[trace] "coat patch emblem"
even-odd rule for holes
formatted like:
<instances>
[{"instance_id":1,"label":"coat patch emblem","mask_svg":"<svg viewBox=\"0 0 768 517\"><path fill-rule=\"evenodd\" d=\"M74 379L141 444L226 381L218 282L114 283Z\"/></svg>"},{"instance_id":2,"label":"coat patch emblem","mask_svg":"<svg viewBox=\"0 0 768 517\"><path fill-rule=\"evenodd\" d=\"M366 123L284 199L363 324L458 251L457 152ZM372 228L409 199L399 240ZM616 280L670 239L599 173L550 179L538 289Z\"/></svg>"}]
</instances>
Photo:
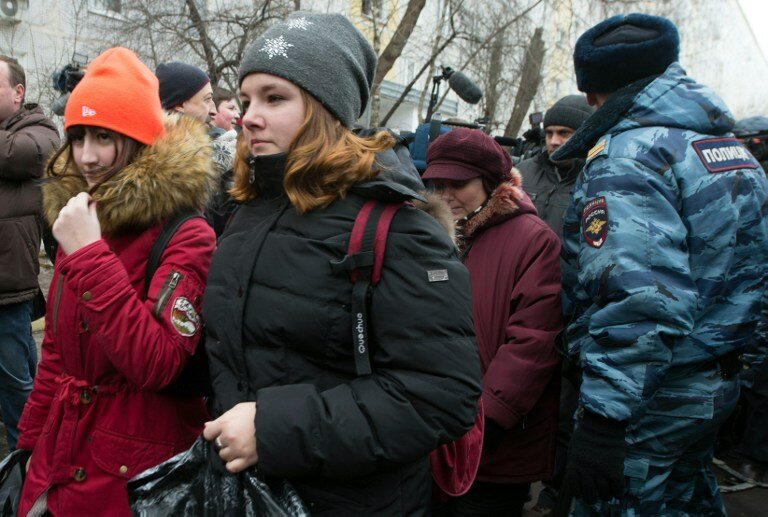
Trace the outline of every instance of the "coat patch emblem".
<instances>
[{"instance_id":1,"label":"coat patch emblem","mask_svg":"<svg viewBox=\"0 0 768 517\"><path fill-rule=\"evenodd\" d=\"M715 173L741 169L757 169L759 165L751 154L737 139L728 137L729 138L711 138L695 141L692 145L698 156L707 170L711 173Z\"/></svg>"},{"instance_id":2,"label":"coat patch emblem","mask_svg":"<svg viewBox=\"0 0 768 517\"><path fill-rule=\"evenodd\" d=\"M591 200L586 204L583 210L581 224L583 237L589 245L595 248L599 248L604 244L608 231L608 208L605 198L602 196Z\"/></svg>"},{"instance_id":3,"label":"coat patch emblem","mask_svg":"<svg viewBox=\"0 0 768 517\"><path fill-rule=\"evenodd\" d=\"M191 337L196 333L200 325L200 318L191 302L186 297L177 297L174 301L170 315L171 322L176 331L181 335L185 337Z\"/></svg>"}]
</instances>

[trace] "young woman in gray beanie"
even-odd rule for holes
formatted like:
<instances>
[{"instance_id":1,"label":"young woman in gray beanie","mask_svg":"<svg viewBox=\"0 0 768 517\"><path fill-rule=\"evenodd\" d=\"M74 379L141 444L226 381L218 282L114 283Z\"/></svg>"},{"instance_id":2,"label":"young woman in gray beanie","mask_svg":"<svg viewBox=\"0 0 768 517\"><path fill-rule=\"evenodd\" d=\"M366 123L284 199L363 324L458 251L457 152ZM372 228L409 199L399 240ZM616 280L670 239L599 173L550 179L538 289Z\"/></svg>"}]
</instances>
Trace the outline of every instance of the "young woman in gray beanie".
<instances>
[{"instance_id":1,"label":"young woman in gray beanie","mask_svg":"<svg viewBox=\"0 0 768 517\"><path fill-rule=\"evenodd\" d=\"M313 515L427 515L432 490L428 454L439 445L457 439L472 427L480 390L479 362L473 331L468 276L447 233L430 216L408 205L395 214L388 235L380 283L368 293L369 374L357 373L352 331L361 316L351 310L353 284L348 273L330 266L345 257L355 217L369 199L397 202L419 199L422 184L408 156L388 132L354 133L350 128L365 109L376 64L374 50L348 20L340 15L296 13L269 29L246 51L239 74L244 127L238 145L234 197L241 205L221 241L213 261L205 296L207 343L214 394L211 405L216 419L206 424L204 436L214 443L228 471L235 473L256 464L262 474L290 479Z\"/></svg>"}]
</instances>

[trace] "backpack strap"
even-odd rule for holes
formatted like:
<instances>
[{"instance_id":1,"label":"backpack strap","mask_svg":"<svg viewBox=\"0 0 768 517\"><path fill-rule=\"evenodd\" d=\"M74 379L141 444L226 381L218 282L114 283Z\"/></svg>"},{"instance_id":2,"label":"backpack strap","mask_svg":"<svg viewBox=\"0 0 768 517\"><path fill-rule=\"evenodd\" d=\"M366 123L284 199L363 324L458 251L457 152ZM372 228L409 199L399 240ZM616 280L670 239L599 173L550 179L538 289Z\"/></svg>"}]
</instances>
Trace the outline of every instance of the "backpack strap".
<instances>
[{"instance_id":1,"label":"backpack strap","mask_svg":"<svg viewBox=\"0 0 768 517\"><path fill-rule=\"evenodd\" d=\"M151 282L154 275L159 266L163 254L169 242L179 228L187 221L194 218L204 218L202 214L198 212L182 212L169 219L154 242L149 254L145 275L145 294L148 295Z\"/></svg>"},{"instance_id":2,"label":"backpack strap","mask_svg":"<svg viewBox=\"0 0 768 517\"><path fill-rule=\"evenodd\" d=\"M353 325L352 332L356 372L358 376L371 374L368 332L369 334L369 322L370 298L373 286L377 285L380 279L389 228L396 213L405 203L385 203L369 199L358 212L351 234L346 256L338 261L330 261L333 272L347 271L353 283L352 302Z\"/></svg>"}]
</instances>

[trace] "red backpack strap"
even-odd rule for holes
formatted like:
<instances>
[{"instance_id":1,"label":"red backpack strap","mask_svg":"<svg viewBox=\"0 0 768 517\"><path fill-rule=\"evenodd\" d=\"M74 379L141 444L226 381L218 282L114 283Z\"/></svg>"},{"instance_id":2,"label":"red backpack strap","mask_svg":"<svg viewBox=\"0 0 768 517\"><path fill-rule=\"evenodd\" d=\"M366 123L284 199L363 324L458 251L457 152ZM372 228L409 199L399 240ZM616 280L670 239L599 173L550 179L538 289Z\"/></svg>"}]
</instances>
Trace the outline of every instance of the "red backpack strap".
<instances>
[{"instance_id":1,"label":"red backpack strap","mask_svg":"<svg viewBox=\"0 0 768 517\"><path fill-rule=\"evenodd\" d=\"M389 229L394 215L405 203L386 203L369 199L358 212L351 234L346 256L337 261L330 261L333 272L347 271L353 283L352 304L353 325L352 332L356 370L358 376L371 374L368 333L369 329L369 304L372 287L380 280Z\"/></svg>"},{"instance_id":2,"label":"red backpack strap","mask_svg":"<svg viewBox=\"0 0 768 517\"><path fill-rule=\"evenodd\" d=\"M392 203L386 205L379 218L376 228L373 247L374 257L373 269L371 279L371 283L373 286L377 285L380 279L383 264L387 238L392 220L395 214L403 205L403 203L396 204Z\"/></svg>"}]
</instances>

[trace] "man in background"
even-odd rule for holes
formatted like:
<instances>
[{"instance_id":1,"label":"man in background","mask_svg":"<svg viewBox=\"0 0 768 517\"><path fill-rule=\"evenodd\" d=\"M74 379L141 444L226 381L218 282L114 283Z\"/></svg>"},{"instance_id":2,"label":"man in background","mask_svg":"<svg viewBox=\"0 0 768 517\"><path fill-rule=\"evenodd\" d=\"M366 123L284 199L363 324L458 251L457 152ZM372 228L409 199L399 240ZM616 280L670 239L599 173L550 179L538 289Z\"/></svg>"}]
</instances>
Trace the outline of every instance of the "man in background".
<instances>
[{"instance_id":1,"label":"man in background","mask_svg":"<svg viewBox=\"0 0 768 517\"><path fill-rule=\"evenodd\" d=\"M38 181L42 176L47 159L59 145L59 137L55 125L36 104L25 104L26 84L24 70L15 59L0 55L0 408L6 428L9 450L15 449L18 433L18 421L32 386L37 360L37 354L31 328L34 300L38 292L39 254L42 224L42 197Z\"/></svg>"}]
</instances>

